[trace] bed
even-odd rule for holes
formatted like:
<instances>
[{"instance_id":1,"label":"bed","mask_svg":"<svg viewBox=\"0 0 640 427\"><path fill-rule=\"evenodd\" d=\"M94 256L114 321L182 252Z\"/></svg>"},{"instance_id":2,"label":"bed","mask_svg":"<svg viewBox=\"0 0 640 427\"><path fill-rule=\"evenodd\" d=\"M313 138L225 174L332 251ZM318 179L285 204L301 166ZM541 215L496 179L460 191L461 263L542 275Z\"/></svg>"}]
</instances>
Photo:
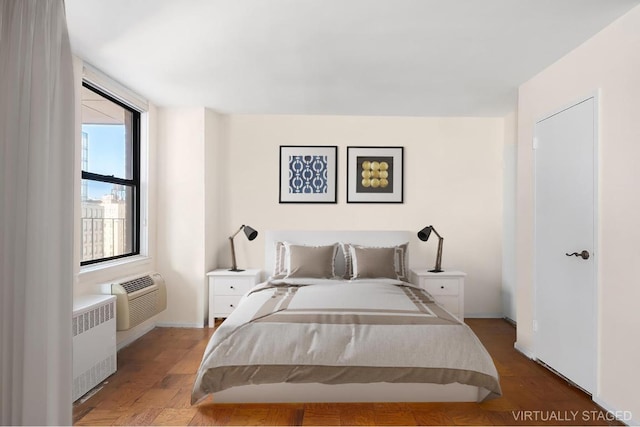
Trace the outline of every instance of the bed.
<instances>
[{"instance_id":1,"label":"bed","mask_svg":"<svg viewBox=\"0 0 640 427\"><path fill-rule=\"evenodd\" d=\"M438 305L426 291L408 283L409 263L408 243L414 236L406 231L267 231L265 235L265 267L270 277L246 294L238 306L213 334L204 354L192 391L192 403L202 402L213 395L213 403L248 402L359 402L482 401L501 396L497 371L489 354L469 327Z\"/></svg>"}]
</instances>

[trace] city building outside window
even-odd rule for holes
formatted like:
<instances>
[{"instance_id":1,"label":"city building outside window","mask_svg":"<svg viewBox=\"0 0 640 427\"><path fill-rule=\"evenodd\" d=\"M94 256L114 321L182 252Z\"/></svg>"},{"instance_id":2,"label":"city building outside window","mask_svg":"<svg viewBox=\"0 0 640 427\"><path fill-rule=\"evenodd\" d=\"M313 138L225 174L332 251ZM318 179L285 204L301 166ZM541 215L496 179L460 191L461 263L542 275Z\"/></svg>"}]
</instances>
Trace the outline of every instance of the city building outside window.
<instances>
[{"instance_id":1,"label":"city building outside window","mask_svg":"<svg viewBox=\"0 0 640 427\"><path fill-rule=\"evenodd\" d=\"M85 81L82 88L82 145L81 222L81 266L140 254L140 112Z\"/></svg>"}]
</instances>

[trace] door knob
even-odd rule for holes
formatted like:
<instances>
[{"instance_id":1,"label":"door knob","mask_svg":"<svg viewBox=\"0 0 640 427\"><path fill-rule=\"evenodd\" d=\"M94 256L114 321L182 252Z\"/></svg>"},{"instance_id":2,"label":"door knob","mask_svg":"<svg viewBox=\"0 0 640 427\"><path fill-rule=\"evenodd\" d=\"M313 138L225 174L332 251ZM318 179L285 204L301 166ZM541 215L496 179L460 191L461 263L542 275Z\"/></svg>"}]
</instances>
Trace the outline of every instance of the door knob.
<instances>
[{"instance_id":1,"label":"door knob","mask_svg":"<svg viewBox=\"0 0 640 427\"><path fill-rule=\"evenodd\" d=\"M588 251L587 250L583 250L583 251L579 253L578 252L570 253L572 254L567 253L564 255L569 256L573 256L580 257L585 260L589 259L590 255Z\"/></svg>"}]
</instances>

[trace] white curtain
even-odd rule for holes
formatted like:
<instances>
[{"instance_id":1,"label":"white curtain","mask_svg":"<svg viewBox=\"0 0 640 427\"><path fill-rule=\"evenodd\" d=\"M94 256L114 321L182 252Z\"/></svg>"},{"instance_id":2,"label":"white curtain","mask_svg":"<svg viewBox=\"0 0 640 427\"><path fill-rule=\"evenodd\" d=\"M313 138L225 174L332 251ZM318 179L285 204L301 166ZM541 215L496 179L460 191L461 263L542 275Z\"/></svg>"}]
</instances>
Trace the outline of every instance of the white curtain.
<instances>
[{"instance_id":1,"label":"white curtain","mask_svg":"<svg viewBox=\"0 0 640 427\"><path fill-rule=\"evenodd\" d=\"M72 338L71 331L73 255L74 123L74 104L72 59L67 31L63 0L0 0L0 346L0 423L12 425L71 425Z\"/></svg>"}]
</instances>

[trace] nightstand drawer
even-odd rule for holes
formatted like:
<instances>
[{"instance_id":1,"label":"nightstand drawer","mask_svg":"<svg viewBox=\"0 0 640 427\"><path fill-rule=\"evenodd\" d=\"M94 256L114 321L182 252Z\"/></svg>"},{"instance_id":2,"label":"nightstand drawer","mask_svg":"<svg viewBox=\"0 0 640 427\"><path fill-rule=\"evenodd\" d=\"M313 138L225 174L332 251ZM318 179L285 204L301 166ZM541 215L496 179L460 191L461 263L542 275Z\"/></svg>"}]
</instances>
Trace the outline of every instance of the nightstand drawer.
<instances>
[{"instance_id":1,"label":"nightstand drawer","mask_svg":"<svg viewBox=\"0 0 640 427\"><path fill-rule=\"evenodd\" d=\"M445 279L447 278L440 279L430 278L427 280L422 280L421 286L428 292L433 295L458 295L460 291L459 290L459 280L455 279Z\"/></svg>"},{"instance_id":2,"label":"nightstand drawer","mask_svg":"<svg viewBox=\"0 0 640 427\"><path fill-rule=\"evenodd\" d=\"M213 313L218 315L229 314L237 307L240 300L242 296L222 296L216 295L214 300L213 309Z\"/></svg>"},{"instance_id":3,"label":"nightstand drawer","mask_svg":"<svg viewBox=\"0 0 640 427\"><path fill-rule=\"evenodd\" d=\"M214 285L214 292L216 296L225 295L237 295L241 296L248 292L255 284L253 280L240 279L236 278L216 278Z\"/></svg>"}]
</instances>

